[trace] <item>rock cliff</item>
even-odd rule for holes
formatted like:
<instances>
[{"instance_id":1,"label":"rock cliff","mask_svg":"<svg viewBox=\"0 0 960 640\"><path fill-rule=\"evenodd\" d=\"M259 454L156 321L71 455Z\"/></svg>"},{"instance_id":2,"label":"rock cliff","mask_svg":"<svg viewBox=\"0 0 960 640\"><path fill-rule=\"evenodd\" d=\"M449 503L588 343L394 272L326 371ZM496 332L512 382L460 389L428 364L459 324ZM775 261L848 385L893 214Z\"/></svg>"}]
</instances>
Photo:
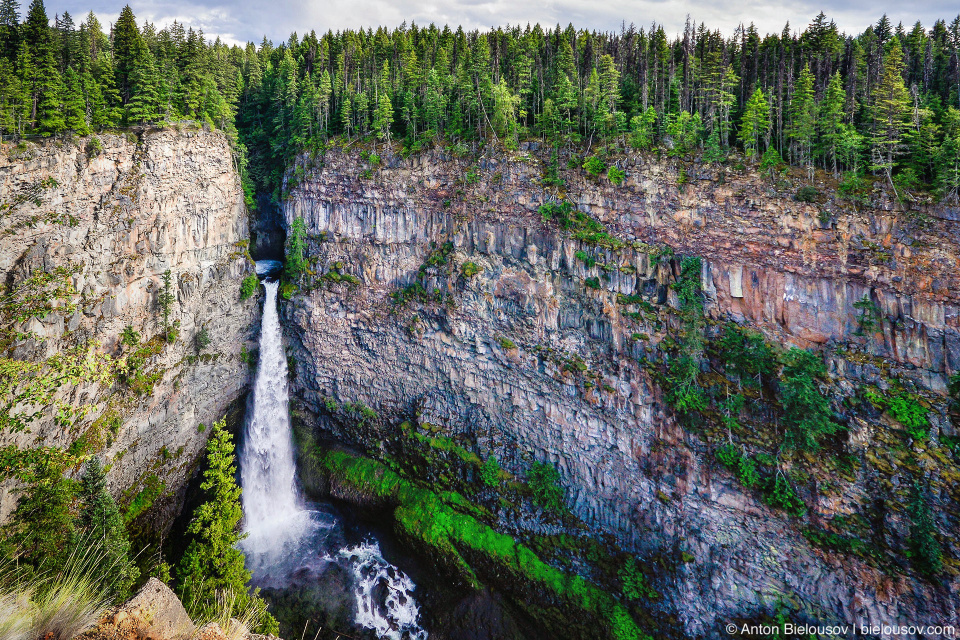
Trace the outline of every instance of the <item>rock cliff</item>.
<instances>
[{"instance_id":1,"label":"rock cliff","mask_svg":"<svg viewBox=\"0 0 960 640\"><path fill-rule=\"evenodd\" d=\"M520 474L533 459L553 463L561 471L568 504L581 519L645 558L683 557L673 570L660 572L654 585L665 597L651 606L682 621L678 635L720 637L724 624L790 601L812 619L863 624L945 624L960 614L960 584L957 577L957 463L946 443L956 436L945 398L948 377L960 368L960 232L954 210L933 207L902 214L878 192L859 205L824 196L806 204L746 167L720 169L632 156L618 159L627 176L622 186L565 170L563 191L542 187L545 161L529 149L504 157L458 158L435 152L403 158L386 153L382 164L335 148L316 160L305 157L289 172L284 213L288 236L300 218L308 235L309 274L285 308L296 359L294 391L325 433L378 454L383 439L403 418L431 424ZM788 463L810 511L801 519L770 508L715 462L716 429L683 427L666 404L656 371L675 323L677 262L672 255L700 255L708 334L731 320L758 328L772 342L821 350L829 365L833 406L848 429L840 446L851 467L841 473L834 463L800 455ZM911 523L904 506L909 487L920 479L930 487L935 523L945 550L946 570L934 580L923 579L902 562L895 566L812 546L804 532L849 520L870 523L860 532L892 558L905 547ZM925 403L931 424L929 440L905 442L902 427L882 411L853 401L866 384L881 391L907 386ZM561 196L604 225L608 234L601 243L579 240L536 212L539 204ZM374 409L377 419L346 420L328 400ZM778 432L775 415L754 424L758 443Z\"/></svg>"},{"instance_id":2,"label":"rock cliff","mask_svg":"<svg viewBox=\"0 0 960 640\"><path fill-rule=\"evenodd\" d=\"M59 377L34 387L42 396L37 417L16 428L6 425L0 445L61 446L77 454L99 453L108 462L110 486L136 516L152 505L164 507L163 525L179 510L175 497L196 462L209 433L198 426L220 419L248 385L248 366L240 357L258 313L255 299L239 301L240 281L253 270L247 249L248 226L242 191L224 134L189 128L91 137L57 142L4 144L0 153L0 191L4 207L0 221L0 272L6 287L3 308L6 389L13 397L29 383L24 363L34 363L39 374L56 370ZM10 512L17 497L9 480L0 496L0 519ZM30 413L29 403L19 403L11 414ZM168 271L170 285L165 290L164 273ZM164 339L166 321L172 340Z\"/></svg>"}]
</instances>

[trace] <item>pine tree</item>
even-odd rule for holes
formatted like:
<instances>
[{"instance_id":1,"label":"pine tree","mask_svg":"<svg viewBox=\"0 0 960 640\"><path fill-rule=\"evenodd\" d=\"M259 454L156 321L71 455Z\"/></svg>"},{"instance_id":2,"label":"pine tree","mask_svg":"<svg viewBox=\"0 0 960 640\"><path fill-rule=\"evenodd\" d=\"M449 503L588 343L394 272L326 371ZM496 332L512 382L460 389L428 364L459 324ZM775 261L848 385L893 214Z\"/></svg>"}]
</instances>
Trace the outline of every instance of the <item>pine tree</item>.
<instances>
[{"instance_id":1,"label":"pine tree","mask_svg":"<svg viewBox=\"0 0 960 640\"><path fill-rule=\"evenodd\" d=\"M7 60L12 63L16 58L19 41L19 35L18 31L19 21L19 2L16 0L0 0L0 57Z\"/></svg>"},{"instance_id":2,"label":"pine tree","mask_svg":"<svg viewBox=\"0 0 960 640\"><path fill-rule=\"evenodd\" d=\"M65 128L79 135L87 135L89 131L86 119L86 105L82 85L79 76L72 68L68 68L65 75L64 114Z\"/></svg>"},{"instance_id":3,"label":"pine tree","mask_svg":"<svg viewBox=\"0 0 960 640\"><path fill-rule=\"evenodd\" d=\"M74 526L71 507L76 491L74 484L65 478L61 467L48 458L41 458L29 471L25 487L9 522L5 525L6 543L19 554L18 563L39 570L55 570L61 568L67 560L74 534Z\"/></svg>"},{"instance_id":4,"label":"pine tree","mask_svg":"<svg viewBox=\"0 0 960 640\"><path fill-rule=\"evenodd\" d=\"M196 509L187 530L191 539L177 569L177 582L182 603L192 614L201 617L214 613L217 606L216 600L218 592L232 594L239 609L255 606L265 612L264 604L255 593L249 593L247 587L251 574L245 567L244 555L237 545L245 537L239 533L242 511L240 502L241 490L237 482L233 439L226 429L225 420L221 420L214 425L207 447L207 467L201 487L207 500ZM275 621L267 614L266 626L276 626Z\"/></svg>"},{"instance_id":5,"label":"pine tree","mask_svg":"<svg viewBox=\"0 0 960 640\"><path fill-rule=\"evenodd\" d=\"M822 102L820 106L820 115L818 126L822 142L822 149L825 160L825 165L830 167L835 177L839 176L839 152L840 140L843 133L843 121L846 96L843 88L842 79L839 72L835 72L831 78Z\"/></svg>"},{"instance_id":6,"label":"pine tree","mask_svg":"<svg viewBox=\"0 0 960 640\"><path fill-rule=\"evenodd\" d=\"M80 482L79 501L80 505L77 523L79 529L78 542L87 545L104 558L97 564L105 570L99 579L106 583L114 600L120 600L129 595L130 589L140 574L131 557L128 535L118 508L106 485L105 472L99 458L93 457L87 463Z\"/></svg>"},{"instance_id":7,"label":"pine tree","mask_svg":"<svg viewBox=\"0 0 960 640\"><path fill-rule=\"evenodd\" d=\"M748 156L754 157L758 151L760 140L769 134L770 126L770 105L759 86L746 104L741 122L739 137L743 144Z\"/></svg>"},{"instance_id":8,"label":"pine tree","mask_svg":"<svg viewBox=\"0 0 960 640\"><path fill-rule=\"evenodd\" d=\"M65 127L61 98L63 89L55 52L55 47L42 0L33 0L30 6L27 19L23 27L23 42L20 47L29 47L32 62L27 69L21 69L21 73L26 72L25 81L32 98L32 108L30 116L34 130L42 135L49 135L62 132Z\"/></svg>"},{"instance_id":9,"label":"pine tree","mask_svg":"<svg viewBox=\"0 0 960 640\"><path fill-rule=\"evenodd\" d=\"M129 5L125 4L113 29L113 61L117 88L124 106L130 101L134 89L132 75L141 55L140 48L142 42L141 35L134 15Z\"/></svg>"},{"instance_id":10,"label":"pine tree","mask_svg":"<svg viewBox=\"0 0 960 640\"><path fill-rule=\"evenodd\" d=\"M910 108L909 94L903 82L903 68L902 51L898 39L894 38L885 57L883 74L878 85L873 92L874 102L871 112L874 128L872 139L873 151L872 170L883 172L892 188L894 184L892 174L897 159L903 150L902 138Z\"/></svg>"},{"instance_id":11,"label":"pine tree","mask_svg":"<svg viewBox=\"0 0 960 640\"><path fill-rule=\"evenodd\" d=\"M141 124L154 121L159 118L157 76L153 56L141 40L135 46L134 60L129 78L130 98L127 104L127 122Z\"/></svg>"},{"instance_id":12,"label":"pine tree","mask_svg":"<svg viewBox=\"0 0 960 640\"><path fill-rule=\"evenodd\" d=\"M393 110L389 95L385 91L381 93L374 115L374 123L373 125L379 139L390 141L390 128L394 121Z\"/></svg>"},{"instance_id":13,"label":"pine tree","mask_svg":"<svg viewBox=\"0 0 960 640\"><path fill-rule=\"evenodd\" d=\"M802 70L795 86L790 103L790 116L791 122L788 134L794 144L796 150L795 157L798 163L808 167L808 179L813 180L812 146L816 130L816 115L817 107L814 94L813 79L809 66L805 66Z\"/></svg>"}]
</instances>

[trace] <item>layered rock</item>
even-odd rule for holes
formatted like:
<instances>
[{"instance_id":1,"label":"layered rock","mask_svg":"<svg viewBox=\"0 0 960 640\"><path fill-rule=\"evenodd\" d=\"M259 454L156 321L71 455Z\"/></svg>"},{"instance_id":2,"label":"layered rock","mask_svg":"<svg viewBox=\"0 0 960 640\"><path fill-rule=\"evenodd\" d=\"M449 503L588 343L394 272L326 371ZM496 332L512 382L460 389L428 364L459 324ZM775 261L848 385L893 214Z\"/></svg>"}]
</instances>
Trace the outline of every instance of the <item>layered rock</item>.
<instances>
[{"instance_id":1,"label":"layered rock","mask_svg":"<svg viewBox=\"0 0 960 640\"><path fill-rule=\"evenodd\" d=\"M169 129L41 143L4 144L0 158L0 191L9 207L0 221L0 270L9 295L43 272L56 274L47 292L60 280L66 287L49 298L49 312L22 320L5 305L8 357L38 362L76 346L94 346L96 367L114 367L98 381L63 386L55 400L87 408L88 414L59 424L49 409L23 433L0 435L0 445L55 446L103 455L109 465L110 486L128 502L141 492L141 503L173 495L183 486L210 432L197 427L221 418L248 385L248 367L239 357L258 314L255 300L239 301L240 280L253 269L247 250L248 226L243 194L225 135L215 132ZM164 342L163 273L170 271L169 324L178 333L174 342ZM15 504L15 493L0 493L0 520ZM211 344L200 350L195 338L204 328ZM167 517L176 512L176 500L167 500ZM80 377L89 381L96 377L91 370ZM130 367L130 355L141 361ZM131 332L140 334L135 346Z\"/></svg>"},{"instance_id":2,"label":"layered rock","mask_svg":"<svg viewBox=\"0 0 960 640\"><path fill-rule=\"evenodd\" d=\"M331 435L374 451L387 425L413 416L471 440L482 456L493 454L517 473L533 459L549 461L560 469L574 513L645 557L680 556L694 559L659 577L660 609L680 616L685 634L716 636L729 619L756 614L782 600L797 603L813 618L858 623L940 624L957 618L960 586L952 573L931 583L911 574L888 574L856 559L812 549L800 532L802 524L770 509L715 464L709 442L679 426L643 360L658 360L670 314L656 311L677 303L669 287L677 263L655 258L663 247L705 258L702 277L708 316L751 323L776 340L805 347L827 345L838 385L909 377L936 398L960 363L957 336L959 230L942 209L924 213L922 224L882 207L859 213L833 199L814 205L797 203L750 172L723 176L704 169L691 185L678 186L676 168L633 156L622 161L628 180L620 187L567 171L566 195L629 245L614 250L585 245L536 213L537 206L552 197L539 185L542 167L531 154L470 162L431 153L404 159L387 155L385 167L365 165L356 155L330 150L319 167L306 165L284 208L288 231L298 217L306 223L316 289L296 296L285 310L296 348L295 392ZM869 513L877 482L903 487L906 477L868 463L834 496L813 488L806 493L814 524L838 513ZM949 532L957 526L956 464L922 460L942 508L936 518L951 558L958 554ZM333 421L324 410L327 398L374 407L381 421ZM863 458L889 429L875 417L856 419ZM867 295L881 313L877 333L861 338L862 311L853 305ZM886 513L883 537L902 545L909 522L902 513ZM618 305L617 294L642 297L647 305ZM943 433L954 434L942 413L935 426ZM357 277L361 285L344 284L343 273ZM424 289L403 289L417 281Z\"/></svg>"}]
</instances>

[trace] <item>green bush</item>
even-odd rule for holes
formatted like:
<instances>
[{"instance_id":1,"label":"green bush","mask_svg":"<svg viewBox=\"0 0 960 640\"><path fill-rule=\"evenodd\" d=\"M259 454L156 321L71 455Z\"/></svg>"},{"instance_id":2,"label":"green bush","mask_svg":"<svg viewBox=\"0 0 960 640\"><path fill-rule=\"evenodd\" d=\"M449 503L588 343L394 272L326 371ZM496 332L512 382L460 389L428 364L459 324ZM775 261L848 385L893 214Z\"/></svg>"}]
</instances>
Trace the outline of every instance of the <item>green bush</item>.
<instances>
[{"instance_id":1,"label":"green bush","mask_svg":"<svg viewBox=\"0 0 960 640\"><path fill-rule=\"evenodd\" d=\"M826 377L826 370L821 357L809 351L793 348L784 355L784 365L781 381L780 397L784 412L784 421L787 427L786 444L795 449L810 451L820 450L820 439L837 431L841 428L833 419L830 403L820 390L818 380Z\"/></svg>"},{"instance_id":2,"label":"green bush","mask_svg":"<svg viewBox=\"0 0 960 640\"><path fill-rule=\"evenodd\" d=\"M914 484L909 510L911 522L906 554L911 563L917 571L923 575L931 578L940 573L943 567L943 555L941 547L935 536L935 529L930 508L923 491L919 484Z\"/></svg>"},{"instance_id":3,"label":"green bush","mask_svg":"<svg viewBox=\"0 0 960 640\"><path fill-rule=\"evenodd\" d=\"M604 171L607 168L605 163L601 159L596 156L590 156L584 163L582 166L592 177L599 177Z\"/></svg>"},{"instance_id":4,"label":"green bush","mask_svg":"<svg viewBox=\"0 0 960 640\"><path fill-rule=\"evenodd\" d=\"M507 350L511 350L516 348L516 344L511 340L503 336L497 336L496 340L502 349Z\"/></svg>"},{"instance_id":5,"label":"green bush","mask_svg":"<svg viewBox=\"0 0 960 640\"><path fill-rule=\"evenodd\" d=\"M904 426L913 439L923 441L929 437L928 431L929 425L928 411L920 404L917 396L910 394L903 393L888 396L887 403L887 409L890 415Z\"/></svg>"},{"instance_id":6,"label":"green bush","mask_svg":"<svg viewBox=\"0 0 960 640\"><path fill-rule=\"evenodd\" d=\"M610 182L616 185L621 185L625 180L626 175L624 171L616 167L611 165L607 172L607 177Z\"/></svg>"},{"instance_id":7,"label":"green bush","mask_svg":"<svg viewBox=\"0 0 960 640\"><path fill-rule=\"evenodd\" d=\"M527 481L533 495L534 502L546 510L556 512L562 511L564 507L564 496L563 491L559 484L560 478L559 473L553 465L545 463L534 462L527 475Z\"/></svg>"},{"instance_id":8,"label":"green bush","mask_svg":"<svg viewBox=\"0 0 960 640\"><path fill-rule=\"evenodd\" d=\"M763 501L769 505L783 510L792 515L800 517L806 513L807 509L805 504L796 492L784 473L778 471L773 478L767 480L763 496Z\"/></svg>"},{"instance_id":9,"label":"green bush","mask_svg":"<svg viewBox=\"0 0 960 640\"><path fill-rule=\"evenodd\" d=\"M483 271L482 267L471 261L467 261L462 265L461 270L462 275L466 278L471 278L477 275Z\"/></svg>"},{"instance_id":10,"label":"green bush","mask_svg":"<svg viewBox=\"0 0 960 640\"><path fill-rule=\"evenodd\" d=\"M486 460L480 468L480 478L483 484L489 487L494 488L498 487L501 482L501 478L502 470L496 457L491 455Z\"/></svg>"},{"instance_id":11,"label":"green bush","mask_svg":"<svg viewBox=\"0 0 960 640\"><path fill-rule=\"evenodd\" d=\"M795 200L799 202L811 203L816 201L816 199L819 195L819 191L815 187L807 185L798 189L795 195Z\"/></svg>"},{"instance_id":12,"label":"green bush","mask_svg":"<svg viewBox=\"0 0 960 640\"><path fill-rule=\"evenodd\" d=\"M587 287L592 289L597 290L601 289L601 285L600 281L598 277L587 278L584 282Z\"/></svg>"},{"instance_id":13,"label":"green bush","mask_svg":"<svg viewBox=\"0 0 960 640\"><path fill-rule=\"evenodd\" d=\"M195 335L195 342L197 350L201 351L206 348L211 344L212 340L206 327L201 327Z\"/></svg>"},{"instance_id":14,"label":"green bush","mask_svg":"<svg viewBox=\"0 0 960 640\"><path fill-rule=\"evenodd\" d=\"M240 299L245 300L251 297L257 290L259 284L259 280L256 274L250 274L242 280L240 291Z\"/></svg>"}]
</instances>

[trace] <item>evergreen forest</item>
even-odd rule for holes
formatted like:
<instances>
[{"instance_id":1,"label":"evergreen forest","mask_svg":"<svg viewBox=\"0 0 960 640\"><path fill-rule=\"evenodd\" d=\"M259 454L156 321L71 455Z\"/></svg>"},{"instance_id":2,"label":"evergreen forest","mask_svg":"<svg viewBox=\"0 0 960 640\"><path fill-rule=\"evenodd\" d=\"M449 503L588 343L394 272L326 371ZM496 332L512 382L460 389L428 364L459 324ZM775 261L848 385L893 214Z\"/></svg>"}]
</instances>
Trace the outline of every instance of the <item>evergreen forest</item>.
<instances>
[{"instance_id":1,"label":"evergreen forest","mask_svg":"<svg viewBox=\"0 0 960 640\"><path fill-rule=\"evenodd\" d=\"M33 0L22 17L18 0L2 0L0 7L0 135L3 139L88 133L106 129L193 120L221 128L230 134L251 205L257 192L279 197L280 177L292 156L305 149L318 150L335 138L399 142L408 153L437 143L460 145L488 139L514 149L522 140L539 139L557 149L588 148L600 144L718 159L734 148L750 157L826 171L850 181L868 173L883 179L898 193L928 191L941 200L957 202L960 173L960 16L930 25L893 25L885 15L858 34L843 34L823 12L802 29L786 24L780 34L761 34L751 23L728 35L691 20L680 34L670 36L662 25L625 26L617 33L526 25L481 32L431 24L290 35L287 41L231 46L177 22L163 29L138 21L128 5L109 29L91 12L78 24L67 12L51 17L42 0Z\"/></svg>"}]
</instances>

